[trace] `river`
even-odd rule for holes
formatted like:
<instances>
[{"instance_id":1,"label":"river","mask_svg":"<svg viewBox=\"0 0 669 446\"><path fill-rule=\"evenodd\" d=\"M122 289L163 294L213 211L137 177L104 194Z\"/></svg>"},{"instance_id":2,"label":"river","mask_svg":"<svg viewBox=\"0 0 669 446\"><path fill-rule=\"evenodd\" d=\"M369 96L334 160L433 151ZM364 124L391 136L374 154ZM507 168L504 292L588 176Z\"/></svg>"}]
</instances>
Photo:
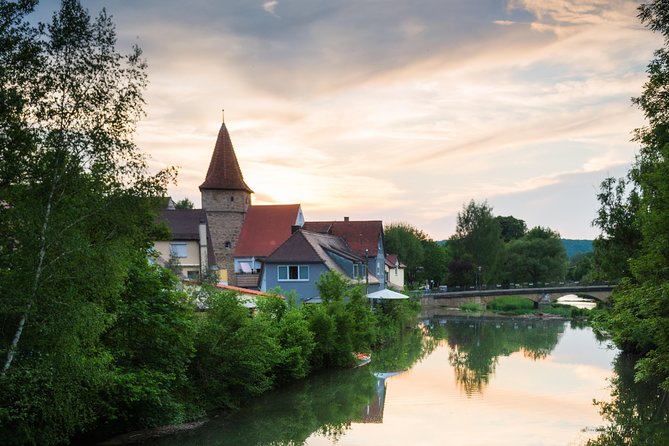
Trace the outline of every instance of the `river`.
<instances>
[{"instance_id":1,"label":"river","mask_svg":"<svg viewBox=\"0 0 669 446\"><path fill-rule=\"evenodd\" d=\"M248 403L240 411L230 415L214 417L202 428L183 434L157 439L145 444L162 445L309 445L474 445L579 445L597 436L596 429L604 423L599 409L592 400L610 401L610 382L618 352L609 341L597 337L589 327L562 321L521 319L490 319L442 316L426 320L423 329L407 336L391 348L375 353L371 364L355 369L317 374L303 381L267 394Z\"/></svg>"}]
</instances>

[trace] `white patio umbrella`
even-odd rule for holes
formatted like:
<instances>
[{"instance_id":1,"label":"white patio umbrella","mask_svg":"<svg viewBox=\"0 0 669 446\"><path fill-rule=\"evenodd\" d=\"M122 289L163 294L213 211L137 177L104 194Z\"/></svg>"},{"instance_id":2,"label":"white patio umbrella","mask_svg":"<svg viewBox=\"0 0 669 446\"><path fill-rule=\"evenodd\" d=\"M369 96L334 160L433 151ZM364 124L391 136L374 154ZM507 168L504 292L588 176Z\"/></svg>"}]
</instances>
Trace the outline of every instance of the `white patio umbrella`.
<instances>
[{"instance_id":1,"label":"white patio umbrella","mask_svg":"<svg viewBox=\"0 0 669 446\"><path fill-rule=\"evenodd\" d=\"M388 300L399 299L408 299L409 296L402 294L386 288L366 295L370 299L384 299Z\"/></svg>"}]
</instances>

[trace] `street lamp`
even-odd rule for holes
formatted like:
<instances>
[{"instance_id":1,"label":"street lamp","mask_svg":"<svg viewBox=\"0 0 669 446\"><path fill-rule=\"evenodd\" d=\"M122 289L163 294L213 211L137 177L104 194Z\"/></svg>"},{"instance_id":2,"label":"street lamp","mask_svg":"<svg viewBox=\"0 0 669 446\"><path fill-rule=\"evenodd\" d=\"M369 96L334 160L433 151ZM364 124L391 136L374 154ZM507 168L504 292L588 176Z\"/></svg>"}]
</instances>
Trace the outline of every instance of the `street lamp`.
<instances>
[{"instance_id":1,"label":"street lamp","mask_svg":"<svg viewBox=\"0 0 669 446\"><path fill-rule=\"evenodd\" d=\"M478 266L477 271L478 269L477 278L477 288L480 292L482 286L481 273L482 267L480 266Z\"/></svg>"}]
</instances>

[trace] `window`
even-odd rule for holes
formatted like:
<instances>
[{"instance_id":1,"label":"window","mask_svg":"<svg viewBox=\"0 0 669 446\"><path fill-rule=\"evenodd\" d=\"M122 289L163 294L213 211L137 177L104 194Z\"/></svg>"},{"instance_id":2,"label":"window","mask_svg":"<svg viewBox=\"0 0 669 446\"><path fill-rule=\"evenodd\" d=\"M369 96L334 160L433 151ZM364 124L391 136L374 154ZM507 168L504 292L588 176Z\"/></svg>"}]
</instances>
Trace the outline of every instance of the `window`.
<instances>
[{"instance_id":1,"label":"window","mask_svg":"<svg viewBox=\"0 0 669 446\"><path fill-rule=\"evenodd\" d=\"M199 272L197 271L189 270L191 271L187 271L187 278L190 279L195 280L199 279Z\"/></svg>"},{"instance_id":2,"label":"window","mask_svg":"<svg viewBox=\"0 0 669 446\"><path fill-rule=\"evenodd\" d=\"M279 265L278 268L278 281L309 281L309 265Z\"/></svg>"},{"instance_id":3,"label":"window","mask_svg":"<svg viewBox=\"0 0 669 446\"><path fill-rule=\"evenodd\" d=\"M224 244L224 246L226 249L230 249L232 245L230 241L226 241Z\"/></svg>"},{"instance_id":4,"label":"window","mask_svg":"<svg viewBox=\"0 0 669 446\"><path fill-rule=\"evenodd\" d=\"M356 278L364 278L366 273L366 269L364 264L360 264L356 263L354 264L353 265L353 277Z\"/></svg>"},{"instance_id":5,"label":"window","mask_svg":"<svg viewBox=\"0 0 669 446\"><path fill-rule=\"evenodd\" d=\"M174 243L170 243L170 253L172 257L181 258L186 258L187 256L187 246L186 242L172 242Z\"/></svg>"}]
</instances>

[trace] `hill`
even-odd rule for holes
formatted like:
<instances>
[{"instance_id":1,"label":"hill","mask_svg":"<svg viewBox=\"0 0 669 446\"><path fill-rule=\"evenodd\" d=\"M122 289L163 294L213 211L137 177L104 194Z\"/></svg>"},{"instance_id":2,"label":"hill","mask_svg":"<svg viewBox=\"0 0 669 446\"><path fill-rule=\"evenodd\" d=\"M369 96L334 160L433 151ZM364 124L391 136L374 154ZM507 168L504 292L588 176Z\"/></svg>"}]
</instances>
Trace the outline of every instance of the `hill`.
<instances>
[{"instance_id":1,"label":"hill","mask_svg":"<svg viewBox=\"0 0 669 446\"><path fill-rule=\"evenodd\" d=\"M578 254L592 252L592 240L570 239L562 239L563 244L566 250L568 258L572 259L571 258Z\"/></svg>"}]
</instances>

